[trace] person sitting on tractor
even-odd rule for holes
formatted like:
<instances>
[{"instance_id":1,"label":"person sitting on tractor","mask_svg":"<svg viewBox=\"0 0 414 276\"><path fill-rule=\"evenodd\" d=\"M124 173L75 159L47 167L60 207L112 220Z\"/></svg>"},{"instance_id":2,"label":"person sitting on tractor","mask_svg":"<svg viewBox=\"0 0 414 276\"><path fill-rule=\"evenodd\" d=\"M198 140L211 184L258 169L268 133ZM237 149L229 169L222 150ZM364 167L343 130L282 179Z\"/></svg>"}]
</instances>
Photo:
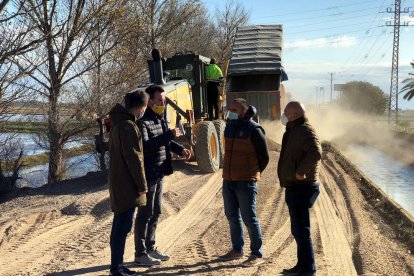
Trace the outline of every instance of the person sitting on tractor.
<instances>
[{"instance_id":1,"label":"person sitting on tractor","mask_svg":"<svg viewBox=\"0 0 414 276\"><path fill-rule=\"evenodd\" d=\"M219 98L219 85L223 78L222 72L219 66L216 65L216 59L212 58L206 68L207 90L208 111L210 120L217 120L219 116L219 104L218 106ZM213 114L213 108L214 110L214 117Z\"/></svg>"}]
</instances>

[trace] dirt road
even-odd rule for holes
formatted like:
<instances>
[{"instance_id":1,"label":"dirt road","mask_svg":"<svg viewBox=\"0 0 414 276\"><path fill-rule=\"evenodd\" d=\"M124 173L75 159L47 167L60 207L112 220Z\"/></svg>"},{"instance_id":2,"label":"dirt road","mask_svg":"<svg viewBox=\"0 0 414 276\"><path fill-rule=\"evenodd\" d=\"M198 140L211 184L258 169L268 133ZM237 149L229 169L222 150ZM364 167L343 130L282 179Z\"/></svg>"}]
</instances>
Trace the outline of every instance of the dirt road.
<instances>
[{"instance_id":1,"label":"dirt road","mask_svg":"<svg viewBox=\"0 0 414 276\"><path fill-rule=\"evenodd\" d=\"M81 179L66 182L57 187L46 187L30 191L23 191L0 200L0 275L108 275L109 258L109 237L112 219L105 176L95 174ZM279 275L282 269L294 265L296 246L291 235L287 208L284 202L284 192L277 183L276 168L279 152L271 151L271 164L264 173L259 185L258 202L258 213L264 237L265 264L255 268L241 268L240 261L220 262L216 257L230 248L228 224L224 215L221 193L221 172L209 175L200 174L196 167L175 163L176 171L172 176L166 178L162 221L159 226L157 239L159 248L171 254L171 260L153 268L135 268L143 275L237 275ZM312 211L312 232L319 275L414 275L414 257L407 247L396 239L392 227L386 225L374 208L366 203L356 184L335 161L331 153L325 153L323 158L322 183L321 195ZM134 251L132 234L128 239L125 257L131 267ZM246 258L249 250L249 241L246 237Z\"/></svg>"}]
</instances>

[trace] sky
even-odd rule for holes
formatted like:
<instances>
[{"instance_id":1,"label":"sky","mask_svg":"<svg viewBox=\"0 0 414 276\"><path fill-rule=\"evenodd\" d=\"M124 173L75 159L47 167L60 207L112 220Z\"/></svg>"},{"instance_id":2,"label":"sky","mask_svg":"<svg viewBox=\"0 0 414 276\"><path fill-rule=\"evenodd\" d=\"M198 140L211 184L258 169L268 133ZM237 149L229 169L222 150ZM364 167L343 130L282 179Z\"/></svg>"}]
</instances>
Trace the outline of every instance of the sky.
<instances>
[{"instance_id":1,"label":"sky","mask_svg":"<svg viewBox=\"0 0 414 276\"><path fill-rule=\"evenodd\" d=\"M394 13L387 13L388 10L394 11L394 0L332 0L328 1L316 0L293 0L289 1L267 0L239 0L250 13L249 25L262 24L284 24L284 46L282 63L290 79L285 84L288 92L292 93L293 97L308 104L315 104L318 96L318 103L329 102L330 97L331 72L334 84L342 84L352 80L367 81L381 88L388 95L390 91L390 87L393 41L393 27L387 26L387 22L393 20ZM409 76L408 72L414 72L409 62L414 60L414 0L402 0L402 10L410 8L408 13L401 13L401 23L408 22L409 26L400 28L399 70L399 89L403 86L402 81ZM213 17L215 11L222 8L226 0L205 0L206 5ZM406 109L414 109L414 100L409 101L403 100L401 94L399 100L399 108ZM333 91L333 98L337 98L337 92Z\"/></svg>"}]
</instances>

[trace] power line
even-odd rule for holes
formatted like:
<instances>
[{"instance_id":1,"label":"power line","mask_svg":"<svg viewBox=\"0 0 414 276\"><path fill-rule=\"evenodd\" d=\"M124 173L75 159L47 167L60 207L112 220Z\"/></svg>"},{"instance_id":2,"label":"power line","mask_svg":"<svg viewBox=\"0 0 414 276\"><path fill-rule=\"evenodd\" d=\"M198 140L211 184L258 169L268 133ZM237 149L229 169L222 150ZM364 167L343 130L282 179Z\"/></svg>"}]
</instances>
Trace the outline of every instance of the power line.
<instances>
[{"instance_id":1,"label":"power line","mask_svg":"<svg viewBox=\"0 0 414 276\"><path fill-rule=\"evenodd\" d=\"M321 41L316 43L312 43L312 46L330 45L334 45L339 43L342 42L353 41L354 39L365 38L368 36L364 36L354 37L344 38L344 36L338 35L337 37L336 35L337 40L333 39L332 41ZM302 46L288 46L290 47L285 47L289 49L299 48ZM379 37L383 36L382 34L378 34L376 35L372 35L368 37ZM305 40L302 40L299 42L303 42L315 40L315 39L309 39ZM320 39L324 39L327 37L320 37L316 39Z\"/></svg>"},{"instance_id":2,"label":"power line","mask_svg":"<svg viewBox=\"0 0 414 276\"><path fill-rule=\"evenodd\" d=\"M266 16L253 18L251 19L254 19L271 18L277 16L295 15L298 14L311 13L323 11L327 10L331 10L345 7L361 5L362 4L373 2L377 2L380 0L370 0L368 1L361 1L344 5L333 6L322 9L317 9L301 11L296 11L288 13L280 14L275 14L270 16Z\"/></svg>"},{"instance_id":3,"label":"power line","mask_svg":"<svg viewBox=\"0 0 414 276\"><path fill-rule=\"evenodd\" d=\"M291 35L293 34L296 34L312 32L327 30L331 29L344 28L351 26L361 25L362 24L370 23L373 21L364 21L366 22L361 22L353 24L349 24L345 25L335 26L327 28L316 29L303 31L290 33L288 32L285 33Z\"/></svg>"},{"instance_id":4,"label":"power line","mask_svg":"<svg viewBox=\"0 0 414 276\"><path fill-rule=\"evenodd\" d=\"M359 41L358 45L350 56L345 63L344 67L342 68L346 68L350 64L354 64L358 57L359 53L363 53L366 47L371 39L371 37L367 37ZM370 31L372 26L377 22L377 18L381 11L385 6L384 3L385 5L386 0L383 0L381 6L378 11L375 17L372 21L369 28L367 29L366 33L367 35ZM382 19L383 21L384 14L378 21L377 25ZM366 43L362 44L363 40ZM374 34L375 32L377 30L374 30ZM353 62L350 61L352 60Z\"/></svg>"},{"instance_id":5,"label":"power line","mask_svg":"<svg viewBox=\"0 0 414 276\"><path fill-rule=\"evenodd\" d=\"M356 16L341 18L336 18L332 20L327 20L313 23L289 26L289 28L298 28L315 25L324 24L332 22L335 22L347 20L358 18L366 17L370 15L375 15L371 13L367 14L364 14ZM377 14L380 12L376 13Z\"/></svg>"}]
</instances>

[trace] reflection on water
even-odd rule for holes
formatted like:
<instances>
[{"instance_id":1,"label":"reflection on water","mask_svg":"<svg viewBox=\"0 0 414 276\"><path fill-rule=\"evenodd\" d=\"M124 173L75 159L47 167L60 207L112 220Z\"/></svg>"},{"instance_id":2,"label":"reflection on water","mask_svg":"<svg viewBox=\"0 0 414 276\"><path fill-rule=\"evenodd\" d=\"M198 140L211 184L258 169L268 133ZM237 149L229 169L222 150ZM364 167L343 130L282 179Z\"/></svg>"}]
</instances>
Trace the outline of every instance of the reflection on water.
<instances>
[{"instance_id":1,"label":"reflection on water","mask_svg":"<svg viewBox=\"0 0 414 276\"><path fill-rule=\"evenodd\" d=\"M86 175L89 171L98 171L99 167L97 159L95 158L95 154L84 154L82 155L76 156L68 159L66 163L68 168L67 171L67 175L66 179L69 179L79 177ZM47 183L48 167L47 164L40 165L20 170L20 175L23 181L18 182L20 183L24 183L23 186L28 186L34 188L39 187Z\"/></svg>"},{"instance_id":2,"label":"reflection on water","mask_svg":"<svg viewBox=\"0 0 414 276\"><path fill-rule=\"evenodd\" d=\"M47 115L33 114L2 114L1 120L3 121L16 122L47 122ZM69 118L69 116L63 115L59 116L63 119L65 119Z\"/></svg>"},{"instance_id":3,"label":"reflection on water","mask_svg":"<svg viewBox=\"0 0 414 276\"><path fill-rule=\"evenodd\" d=\"M35 142L36 138L35 134L17 133L0 133L0 142L12 137L13 141L19 143L23 148L23 155L25 156L39 154L49 151L40 146ZM77 138L65 144L64 148L66 149L80 146L88 142L89 138ZM20 154L20 149L16 149L11 155L12 157L16 157Z\"/></svg>"},{"instance_id":4,"label":"reflection on water","mask_svg":"<svg viewBox=\"0 0 414 276\"><path fill-rule=\"evenodd\" d=\"M345 156L353 162L362 172L405 209L414 215L414 203L413 199L414 195L414 167L409 166L378 150L369 146L363 145L351 145L344 152Z\"/></svg>"}]
</instances>

